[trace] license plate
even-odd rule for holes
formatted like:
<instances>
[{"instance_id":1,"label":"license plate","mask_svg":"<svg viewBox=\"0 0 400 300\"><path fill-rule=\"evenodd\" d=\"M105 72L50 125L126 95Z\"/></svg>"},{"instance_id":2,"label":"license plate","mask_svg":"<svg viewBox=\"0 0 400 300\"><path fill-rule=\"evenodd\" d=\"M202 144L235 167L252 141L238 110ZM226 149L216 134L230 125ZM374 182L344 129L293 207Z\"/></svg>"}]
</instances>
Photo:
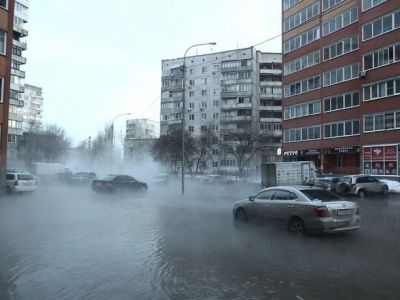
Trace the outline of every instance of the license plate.
<instances>
[{"instance_id":1,"label":"license plate","mask_svg":"<svg viewBox=\"0 0 400 300\"><path fill-rule=\"evenodd\" d=\"M352 214L352 210L350 209L345 209L341 210L338 210L337 213L338 216L348 216Z\"/></svg>"}]
</instances>

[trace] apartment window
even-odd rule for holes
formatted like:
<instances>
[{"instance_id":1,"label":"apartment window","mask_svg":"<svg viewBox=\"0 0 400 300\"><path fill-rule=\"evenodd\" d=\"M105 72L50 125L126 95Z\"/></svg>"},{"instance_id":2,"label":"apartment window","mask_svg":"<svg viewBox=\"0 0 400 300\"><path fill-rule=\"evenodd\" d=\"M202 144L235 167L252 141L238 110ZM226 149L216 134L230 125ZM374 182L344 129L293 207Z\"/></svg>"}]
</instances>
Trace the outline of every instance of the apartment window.
<instances>
[{"instance_id":1,"label":"apartment window","mask_svg":"<svg viewBox=\"0 0 400 300\"><path fill-rule=\"evenodd\" d=\"M202 73L206 73L208 69L206 66L204 67L202 67Z\"/></svg>"},{"instance_id":2,"label":"apartment window","mask_svg":"<svg viewBox=\"0 0 400 300\"><path fill-rule=\"evenodd\" d=\"M0 7L2 7L6 9L8 9L8 0L0 0Z\"/></svg>"},{"instance_id":3,"label":"apartment window","mask_svg":"<svg viewBox=\"0 0 400 300\"><path fill-rule=\"evenodd\" d=\"M217 125L211 125L211 129L214 131L218 131L219 130L219 126Z\"/></svg>"},{"instance_id":4,"label":"apartment window","mask_svg":"<svg viewBox=\"0 0 400 300\"><path fill-rule=\"evenodd\" d=\"M4 78L2 77L0 77L0 102L3 102L4 96Z\"/></svg>"},{"instance_id":5,"label":"apartment window","mask_svg":"<svg viewBox=\"0 0 400 300\"><path fill-rule=\"evenodd\" d=\"M284 0L283 3L283 8L285 12L287 10L301 1L303 0Z\"/></svg>"},{"instance_id":6,"label":"apartment window","mask_svg":"<svg viewBox=\"0 0 400 300\"><path fill-rule=\"evenodd\" d=\"M219 105L219 101L218 100L214 100L213 103L213 104L214 107L218 107Z\"/></svg>"},{"instance_id":7,"label":"apartment window","mask_svg":"<svg viewBox=\"0 0 400 300\"><path fill-rule=\"evenodd\" d=\"M358 63L354 63L352 64L346 65L336 69L328 71L323 74L323 78L324 82L323 83L324 87L340 83L346 81L354 79L359 77L359 68Z\"/></svg>"},{"instance_id":8,"label":"apartment window","mask_svg":"<svg viewBox=\"0 0 400 300\"><path fill-rule=\"evenodd\" d=\"M218 64L214 64L213 67L213 74L214 74L220 70L220 65Z\"/></svg>"},{"instance_id":9,"label":"apartment window","mask_svg":"<svg viewBox=\"0 0 400 300\"><path fill-rule=\"evenodd\" d=\"M394 112L388 112L380 113L369 115L364 116L364 132L370 132L395 129L400 129L400 111L396 111Z\"/></svg>"},{"instance_id":10,"label":"apartment window","mask_svg":"<svg viewBox=\"0 0 400 300\"><path fill-rule=\"evenodd\" d=\"M321 111L321 107L320 100L316 100L314 101L300 104L296 105L289 106L284 109L284 118L285 120L298 118L307 116L312 115L319 114Z\"/></svg>"},{"instance_id":11,"label":"apartment window","mask_svg":"<svg viewBox=\"0 0 400 300\"><path fill-rule=\"evenodd\" d=\"M300 81L295 82L288 85L285 85L284 90L284 96L285 98L307 92L320 88L320 77L319 75L317 76Z\"/></svg>"},{"instance_id":12,"label":"apartment window","mask_svg":"<svg viewBox=\"0 0 400 300\"><path fill-rule=\"evenodd\" d=\"M7 41L6 36L7 36L6 31L0 29L0 54L5 55L6 53L6 39Z\"/></svg>"},{"instance_id":13,"label":"apartment window","mask_svg":"<svg viewBox=\"0 0 400 300\"><path fill-rule=\"evenodd\" d=\"M218 119L219 117L219 113L213 113L213 119Z\"/></svg>"},{"instance_id":14,"label":"apartment window","mask_svg":"<svg viewBox=\"0 0 400 300\"><path fill-rule=\"evenodd\" d=\"M344 166L343 160L343 156L341 155L340 155L336 157L336 167L339 168L343 168Z\"/></svg>"},{"instance_id":15,"label":"apartment window","mask_svg":"<svg viewBox=\"0 0 400 300\"><path fill-rule=\"evenodd\" d=\"M400 78L393 78L395 79L391 79L384 81L382 81L367 85L363 87L363 96L364 101L368 101L377 99L382 98L389 97L395 95L399 95L400 93Z\"/></svg>"},{"instance_id":16,"label":"apartment window","mask_svg":"<svg viewBox=\"0 0 400 300\"><path fill-rule=\"evenodd\" d=\"M194 132L194 126L188 126L188 131L190 132Z\"/></svg>"},{"instance_id":17,"label":"apartment window","mask_svg":"<svg viewBox=\"0 0 400 300\"><path fill-rule=\"evenodd\" d=\"M244 83L240 84L226 85L222 86L222 92L240 92L251 91L251 84L247 83Z\"/></svg>"},{"instance_id":18,"label":"apartment window","mask_svg":"<svg viewBox=\"0 0 400 300\"><path fill-rule=\"evenodd\" d=\"M194 104L195 103L191 102L189 104L189 109L194 109Z\"/></svg>"},{"instance_id":19,"label":"apartment window","mask_svg":"<svg viewBox=\"0 0 400 300\"><path fill-rule=\"evenodd\" d=\"M343 121L324 125L324 138L333 138L357 135L359 134L359 120L351 120L347 121Z\"/></svg>"},{"instance_id":20,"label":"apartment window","mask_svg":"<svg viewBox=\"0 0 400 300\"><path fill-rule=\"evenodd\" d=\"M201 125L201 132L203 132L207 131L207 126L205 125Z\"/></svg>"},{"instance_id":21,"label":"apartment window","mask_svg":"<svg viewBox=\"0 0 400 300\"><path fill-rule=\"evenodd\" d=\"M204 85L208 84L207 83L207 78L202 78L201 80L201 84Z\"/></svg>"},{"instance_id":22,"label":"apartment window","mask_svg":"<svg viewBox=\"0 0 400 300\"><path fill-rule=\"evenodd\" d=\"M354 7L349 10L345 11L345 12L334 17L328 20L322 24L322 35L325 36L337 31L345 27L358 21L358 7Z\"/></svg>"},{"instance_id":23,"label":"apartment window","mask_svg":"<svg viewBox=\"0 0 400 300\"><path fill-rule=\"evenodd\" d=\"M323 0L323 11L324 11L338 4L344 0Z\"/></svg>"},{"instance_id":24,"label":"apartment window","mask_svg":"<svg viewBox=\"0 0 400 300\"><path fill-rule=\"evenodd\" d=\"M284 131L284 142L286 143L303 141L312 140L316 140L321 138L320 127L321 126L313 126L309 127L297 128L288 129Z\"/></svg>"},{"instance_id":25,"label":"apartment window","mask_svg":"<svg viewBox=\"0 0 400 300\"><path fill-rule=\"evenodd\" d=\"M362 11L365 11L374 7L382 3L388 1L386 0L362 0Z\"/></svg>"},{"instance_id":26,"label":"apartment window","mask_svg":"<svg viewBox=\"0 0 400 300\"><path fill-rule=\"evenodd\" d=\"M320 50L318 50L311 53L305 55L297 59L288 62L284 64L284 75L288 75L296 72L313 66L320 63Z\"/></svg>"},{"instance_id":27,"label":"apartment window","mask_svg":"<svg viewBox=\"0 0 400 300\"><path fill-rule=\"evenodd\" d=\"M335 111L348 108L354 107L359 105L359 91L349 93L341 94L329 97L324 99L324 111L326 112Z\"/></svg>"},{"instance_id":28,"label":"apartment window","mask_svg":"<svg viewBox=\"0 0 400 300\"><path fill-rule=\"evenodd\" d=\"M195 84L195 80L189 80L189 84L190 86L194 86Z\"/></svg>"},{"instance_id":29,"label":"apartment window","mask_svg":"<svg viewBox=\"0 0 400 300\"><path fill-rule=\"evenodd\" d=\"M192 120L193 122L194 118L194 114L189 114L189 120Z\"/></svg>"},{"instance_id":30,"label":"apartment window","mask_svg":"<svg viewBox=\"0 0 400 300\"><path fill-rule=\"evenodd\" d=\"M292 29L299 26L304 23L306 22L320 13L320 4L319 0L312 4L295 14L291 16L284 20L284 32L290 31Z\"/></svg>"},{"instance_id":31,"label":"apartment window","mask_svg":"<svg viewBox=\"0 0 400 300\"><path fill-rule=\"evenodd\" d=\"M207 96L207 90L202 90L201 92L202 96Z\"/></svg>"},{"instance_id":32,"label":"apartment window","mask_svg":"<svg viewBox=\"0 0 400 300\"><path fill-rule=\"evenodd\" d=\"M201 115L201 119L204 120L208 119L207 118L207 113L202 113Z\"/></svg>"},{"instance_id":33,"label":"apartment window","mask_svg":"<svg viewBox=\"0 0 400 300\"><path fill-rule=\"evenodd\" d=\"M324 47L323 51L324 59L325 61L348 53L358 49L359 45L358 38L358 36L354 36L352 37L348 37L326 47Z\"/></svg>"},{"instance_id":34,"label":"apartment window","mask_svg":"<svg viewBox=\"0 0 400 300\"><path fill-rule=\"evenodd\" d=\"M225 68L230 68L239 67L241 66L241 62L237 60L233 60L231 61L226 61L222 62L222 66L220 67Z\"/></svg>"},{"instance_id":35,"label":"apartment window","mask_svg":"<svg viewBox=\"0 0 400 300\"><path fill-rule=\"evenodd\" d=\"M400 27L400 11L396 11L396 12L391 13L377 19L371 22L364 25L363 26L363 41L365 41L373 38L388 32L396 29Z\"/></svg>"},{"instance_id":36,"label":"apartment window","mask_svg":"<svg viewBox=\"0 0 400 300\"><path fill-rule=\"evenodd\" d=\"M194 91L189 91L189 97L194 97L195 93Z\"/></svg>"},{"instance_id":37,"label":"apartment window","mask_svg":"<svg viewBox=\"0 0 400 300\"><path fill-rule=\"evenodd\" d=\"M212 164L213 167L218 167L218 162L217 161L213 161Z\"/></svg>"},{"instance_id":38,"label":"apartment window","mask_svg":"<svg viewBox=\"0 0 400 300\"><path fill-rule=\"evenodd\" d=\"M207 103L208 102L205 101L201 102L200 107L201 109L205 109L207 107Z\"/></svg>"},{"instance_id":39,"label":"apartment window","mask_svg":"<svg viewBox=\"0 0 400 300\"><path fill-rule=\"evenodd\" d=\"M194 75L195 73L195 68L190 68L189 73L191 74L189 75Z\"/></svg>"},{"instance_id":40,"label":"apartment window","mask_svg":"<svg viewBox=\"0 0 400 300\"><path fill-rule=\"evenodd\" d=\"M317 26L308 31L296 36L295 37L284 42L284 54L288 53L297 49L313 42L320 38L320 28L321 27Z\"/></svg>"},{"instance_id":41,"label":"apartment window","mask_svg":"<svg viewBox=\"0 0 400 300\"><path fill-rule=\"evenodd\" d=\"M370 53L363 56L363 69L367 71L368 70L397 62L400 61L400 44L395 44L397 45L391 45L381 49L375 51Z\"/></svg>"}]
</instances>

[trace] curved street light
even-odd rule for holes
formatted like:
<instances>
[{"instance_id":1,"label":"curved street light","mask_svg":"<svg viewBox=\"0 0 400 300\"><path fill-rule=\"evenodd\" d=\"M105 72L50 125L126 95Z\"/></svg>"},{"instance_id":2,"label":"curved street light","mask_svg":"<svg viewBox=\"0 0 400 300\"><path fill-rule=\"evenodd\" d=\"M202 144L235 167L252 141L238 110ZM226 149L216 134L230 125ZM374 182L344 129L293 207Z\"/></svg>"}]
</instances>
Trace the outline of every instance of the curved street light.
<instances>
[{"instance_id":1,"label":"curved street light","mask_svg":"<svg viewBox=\"0 0 400 300\"><path fill-rule=\"evenodd\" d=\"M182 189L181 191L183 197L184 193L184 178L185 158L185 83L186 67L185 62L186 56L189 50L195 47L201 46L212 45L216 45L216 42L208 42L210 43L205 43L195 44L189 47L185 52L183 59L182 73L183 75L183 89L182 87L183 93L182 116L182 164L181 169L182 185Z\"/></svg>"},{"instance_id":2,"label":"curved street light","mask_svg":"<svg viewBox=\"0 0 400 300\"><path fill-rule=\"evenodd\" d=\"M121 114L120 114L114 117L112 121L111 128L111 136L112 152L114 149L114 123L117 118L123 116L131 115L131 113L123 113Z\"/></svg>"}]
</instances>

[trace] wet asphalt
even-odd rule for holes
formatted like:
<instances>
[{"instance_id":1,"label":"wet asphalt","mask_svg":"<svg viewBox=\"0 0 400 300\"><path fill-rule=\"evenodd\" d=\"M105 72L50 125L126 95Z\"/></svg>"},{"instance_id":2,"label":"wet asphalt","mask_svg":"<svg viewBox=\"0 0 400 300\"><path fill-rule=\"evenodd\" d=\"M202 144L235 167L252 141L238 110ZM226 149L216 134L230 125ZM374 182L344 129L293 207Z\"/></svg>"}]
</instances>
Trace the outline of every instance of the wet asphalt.
<instances>
[{"instance_id":1,"label":"wet asphalt","mask_svg":"<svg viewBox=\"0 0 400 300\"><path fill-rule=\"evenodd\" d=\"M362 224L361 230L346 234L296 236L273 224L256 222L240 223L233 221L232 206L234 202L256 192L260 186L250 183L237 183L225 186L209 185L187 182L185 197L180 196L180 182L176 181L164 186L149 185L149 191L141 194L103 195L94 193L87 187L54 186L46 188L42 187L32 195L0 195L0 299L296 299L400 299L400 195L372 196L361 199L353 196L346 199L360 203Z\"/></svg>"}]
</instances>

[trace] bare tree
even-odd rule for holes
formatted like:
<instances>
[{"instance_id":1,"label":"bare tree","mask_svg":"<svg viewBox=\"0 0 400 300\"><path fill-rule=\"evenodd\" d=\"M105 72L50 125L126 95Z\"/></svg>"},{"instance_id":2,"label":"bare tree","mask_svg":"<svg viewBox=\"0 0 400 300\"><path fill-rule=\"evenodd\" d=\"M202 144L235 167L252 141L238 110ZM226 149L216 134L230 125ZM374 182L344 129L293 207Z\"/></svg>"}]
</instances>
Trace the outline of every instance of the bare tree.
<instances>
[{"instance_id":1,"label":"bare tree","mask_svg":"<svg viewBox=\"0 0 400 300\"><path fill-rule=\"evenodd\" d=\"M236 158L237 163L239 177L243 175L246 167L254 156L259 148L259 143L262 136L252 131L251 128L242 128L244 129L226 130L222 139L220 146L223 152L227 155L231 155Z\"/></svg>"},{"instance_id":2,"label":"bare tree","mask_svg":"<svg viewBox=\"0 0 400 300\"><path fill-rule=\"evenodd\" d=\"M42 131L32 128L31 131L25 132L20 147L20 153L21 157L28 165L35 161L48 162L57 162L65 155L70 146L71 142L64 129L54 124L45 125L45 129Z\"/></svg>"},{"instance_id":3,"label":"bare tree","mask_svg":"<svg viewBox=\"0 0 400 300\"><path fill-rule=\"evenodd\" d=\"M212 157L213 145L215 145L215 141L216 137L213 132L209 129L203 131L202 134L194 139L195 144L193 148L193 152L190 158L195 164L195 168L194 175L196 175L200 172L203 172L208 167L206 162L209 162ZM190 169L192 174L193 174L192 170Z\"/></svg>"}]
</instances>

